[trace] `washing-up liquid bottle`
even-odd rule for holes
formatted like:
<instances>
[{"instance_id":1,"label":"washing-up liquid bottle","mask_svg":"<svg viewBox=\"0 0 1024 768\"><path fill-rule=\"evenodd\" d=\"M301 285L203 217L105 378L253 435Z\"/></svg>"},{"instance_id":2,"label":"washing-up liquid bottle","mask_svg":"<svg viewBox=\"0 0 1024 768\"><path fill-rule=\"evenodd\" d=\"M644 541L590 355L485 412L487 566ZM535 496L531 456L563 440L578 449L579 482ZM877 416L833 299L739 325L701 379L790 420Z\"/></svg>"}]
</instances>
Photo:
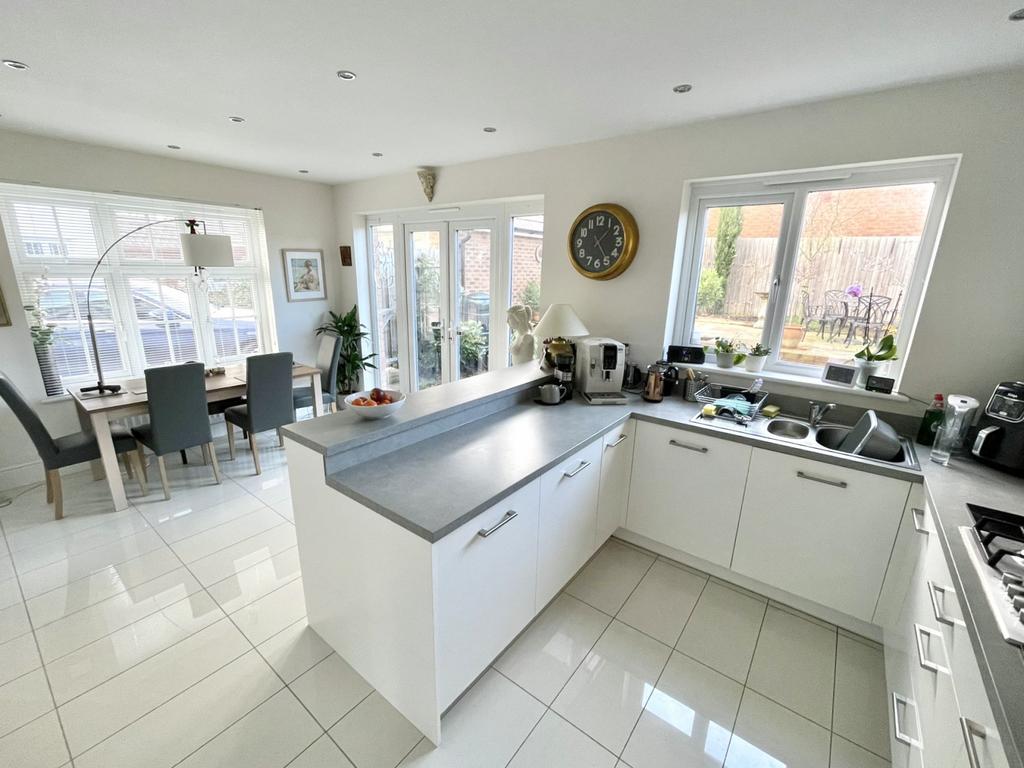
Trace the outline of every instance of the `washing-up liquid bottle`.
<instances>
[{"instance_id":1,"label":"washing-up liquid bottle","mask_svg":"<svg viewBox=\"0 0 1024 768\"><path fill-rule=\"evenodd\" d=\"M943 394L935 394L932 403L923 416L921 424L917 435L916 442L922 445L929 446L933 445L936 437L936 431L943 420L944 414L944 401Z\"/></svg>"}]
</instances>

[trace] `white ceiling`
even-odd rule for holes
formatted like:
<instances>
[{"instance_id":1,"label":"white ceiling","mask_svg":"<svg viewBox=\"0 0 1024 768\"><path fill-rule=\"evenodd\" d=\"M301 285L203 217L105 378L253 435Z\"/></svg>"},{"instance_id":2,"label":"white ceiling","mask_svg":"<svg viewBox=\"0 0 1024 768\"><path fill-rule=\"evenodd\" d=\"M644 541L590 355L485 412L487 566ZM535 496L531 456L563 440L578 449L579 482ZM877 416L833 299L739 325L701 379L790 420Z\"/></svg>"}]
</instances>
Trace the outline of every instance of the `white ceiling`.
<instances>
[{"instance_id":1,"label":"white ceiling","mask_svg":"<svg viewBox=\"0 0 1024 768\"><path fill-rule=\"evenodd\" d=\"M297 169L310 169L309 180L336 182L594 139L979 70L1024 64L1024 25L1006 19L1024 0L632 0L360 0L255 0L92 0L88 2L0 1L0 57L25 61L32 69L20 73L0 67L0 127L298 177ZM695 84L692 93L677 96L670 89L681 81ZM338 80L338 68L357 72L355 82ZM229 114L248 118L242 126L228 122ZM499 128L495 135L482 132L485 124Z\"/></svg>"}]
</instances>

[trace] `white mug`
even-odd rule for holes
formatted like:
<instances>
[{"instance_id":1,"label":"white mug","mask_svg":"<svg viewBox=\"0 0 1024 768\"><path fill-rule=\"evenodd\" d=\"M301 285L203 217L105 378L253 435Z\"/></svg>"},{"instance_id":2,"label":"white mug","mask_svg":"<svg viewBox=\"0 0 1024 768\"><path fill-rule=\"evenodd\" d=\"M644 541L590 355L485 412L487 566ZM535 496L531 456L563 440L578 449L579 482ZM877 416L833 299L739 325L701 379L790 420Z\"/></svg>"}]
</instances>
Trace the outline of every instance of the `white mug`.
<instances>
[{"instance_id":1,"label":"white mug","mask_svg":"<svg viewBox=\"0 0 1024 768\"><path fill-rule=\"evenodd\" d=\"M539 387L541 401L548 404L558 404L566 394L566 389L564 385L548 384Z\"/></svg>"}]
</instances>

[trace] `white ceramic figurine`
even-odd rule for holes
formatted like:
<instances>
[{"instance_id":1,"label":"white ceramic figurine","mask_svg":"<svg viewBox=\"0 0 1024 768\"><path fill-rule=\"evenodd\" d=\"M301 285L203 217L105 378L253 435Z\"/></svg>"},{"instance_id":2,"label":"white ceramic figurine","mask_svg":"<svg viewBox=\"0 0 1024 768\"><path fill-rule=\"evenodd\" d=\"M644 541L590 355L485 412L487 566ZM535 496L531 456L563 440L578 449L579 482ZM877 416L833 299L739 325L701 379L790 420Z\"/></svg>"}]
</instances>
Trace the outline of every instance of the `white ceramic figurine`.
<instances>
[{"instance_id":1,"label":"white ceramic figurine","mask_svg":"<svg viewBox=\"0 0 1024 768\"><path fill-rule=\"evenodd\" d=\"M532 327L531 323L533 311L530 307L522 305L516 305L509 308L507 314L507 321L515 335L511 348L512 364L519 364L533 360L535 355L535 340L532 334Z\"/></svg>"}]
</instances>

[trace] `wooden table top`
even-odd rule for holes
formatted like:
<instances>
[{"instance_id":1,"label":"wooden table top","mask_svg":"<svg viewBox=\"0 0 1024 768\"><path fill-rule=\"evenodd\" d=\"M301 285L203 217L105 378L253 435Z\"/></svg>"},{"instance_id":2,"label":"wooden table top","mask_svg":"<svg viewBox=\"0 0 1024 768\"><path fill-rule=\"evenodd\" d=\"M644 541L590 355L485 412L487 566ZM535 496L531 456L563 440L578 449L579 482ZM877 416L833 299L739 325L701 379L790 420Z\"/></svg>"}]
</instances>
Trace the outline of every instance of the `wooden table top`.
<instances>
[{"instance_id":1,"label":"wooden table top","mask_svg":"<svg viewBox=\"0 0 1024 768\"><path fill-rule=\"evenodd\" d=\"M67 390L75 401L78 409L87 414L126 409L138 410L145 407L148 402L145 378L139 378L115 380L107 383L120 384L123 388L118 394L81 393L77 387ZM205 381L208 400L213 401L236 396L244 391L246 386L246 368L244 364L225 367L225 373L206 377ZM297 362L293 367L293 378L308 377L320 372L318 368Z\"/></svg>"}]
</instances>

